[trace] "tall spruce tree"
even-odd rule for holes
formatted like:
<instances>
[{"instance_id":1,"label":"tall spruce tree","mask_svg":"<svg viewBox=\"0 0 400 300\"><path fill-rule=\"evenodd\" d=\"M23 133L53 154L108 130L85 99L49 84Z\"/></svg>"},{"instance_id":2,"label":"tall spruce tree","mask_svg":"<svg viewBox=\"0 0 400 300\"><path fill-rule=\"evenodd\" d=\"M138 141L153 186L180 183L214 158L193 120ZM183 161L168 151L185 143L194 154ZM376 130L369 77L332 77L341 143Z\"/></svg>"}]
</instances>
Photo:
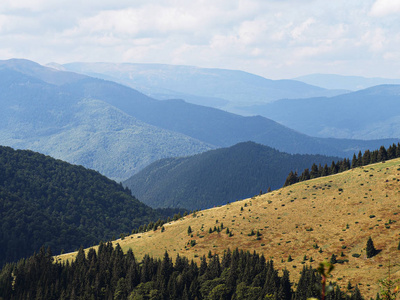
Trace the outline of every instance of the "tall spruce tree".
<instances>
[{"instance_id":1,"label":"tall spruce tree","mask_svg":"<svg viewBox=\"0 0 400 300\"><path fill-rule=\"evenodd\" d=\"M369 238L366 245L366 252L367 258L370 258L376 255L377 254L377 250L375 249L374 244L371 237L369 237Z\"/></svg>"}]
</instances>

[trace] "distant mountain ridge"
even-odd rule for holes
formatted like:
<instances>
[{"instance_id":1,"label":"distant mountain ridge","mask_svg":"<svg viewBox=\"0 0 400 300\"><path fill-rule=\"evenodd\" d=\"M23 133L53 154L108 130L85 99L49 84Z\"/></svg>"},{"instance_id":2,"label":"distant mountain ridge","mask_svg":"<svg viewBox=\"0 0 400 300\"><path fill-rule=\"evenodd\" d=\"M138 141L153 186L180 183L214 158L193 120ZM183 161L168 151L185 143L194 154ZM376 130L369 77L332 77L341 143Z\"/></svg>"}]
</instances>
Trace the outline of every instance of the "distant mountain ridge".
<instances>
[{"instance_id":1,"label":"distant mountain ridge","mask_svg":"<svg viewBox=\"0 0 400 300\"><path fill-rule=\"evenodd\" d=\"M307 153L349 157L360 150L375 149L383 145L387 146L399 141L395 139L369 141L324 139L315 138L302 134L261 116L244 117L213 108L188 103L182 100L155 100L133 89L114 82L47 68L26 60L0 61L0 103L3 108L0 112L0 143L14 148L29 149L47 154L60 159L94 169L116 180L124 180L152 162L162 158L189 155L220 147L228 147L243 141L252 141L269 146L288 153ZM47 83L42 80L50 77Z\"/></svg>"},{"instance_id":2,"label":"distant mountain ridge","mask_svg":"<svg viewBox=\"0 0 400 300\"><path fill-rule=\"evenodd\" d=\"M309 135L321 137L369 139L390 138L400 138L400 85L379 85L362 90L329 98L289 99L282 99L270 104L248 107L248 112L260 114L268 118L272 118L283 125L296 129Z\"/></svg>"},{"instance_id":3,"label":"distant mountain ridge","mask_svg":"<svg viewBox=\"0 0 400 300\"><path fill-rule=\"evenodd\" d=\"M284 98L291 98L325 96L331 96L340 94L346 91L339 91L329 90L294 80L273 80L242 71L177 65L155 64L125 63L118 64L112 63L85 63L78 62L59 65L50 64L50 66L91 76L118 82L138 90L154 98L162 100L179 98L191 103L209 106L235 112L235 107L247 104L261 104Z\"/></svg>"},{"instance_id":4,"label":"distant mountain ridge","mask_svg":"<svg viewBox=\"0 0 400 300\"><path fill-rule=\"evenodd\" d=\"M36 69L41 70L38 77L50 78L61 85L55 85L8 68L8 60L5 65L0 64L0 102L2 106L0 113L0 143L20 149L29 149L40 152L77 164L81 164L89 168L95 169L113 179L122 180L127 178L146 165L159 158L192 154L215 148L213 146L181 134L147 124L127 114L106 102L101 100L101 96L93 97L91 91L85 92L83 87L78 84L86 83L90 85L91 78L73 73L55 72L56 76L51 76L52 70L28 61L11 64L30 73ZM134 98L147 97L129 89Z\"/></svg>"},{"instance_id":5,"label":"distant mountain ridge","mask_svg":"<svg viewBox=\"0 0 400 300\"><path fill-rule=\"evenodd\" d=\"M247 198L255 195L262 191L266 192L268 188L277 189L283 186L288 173L292 170L301 171L306 168L311 168L312 163L330 165L333 160L338 161L339 157L329 157L318 155L292 155L252 142L243 142L228 148L222 148L187 157L163 159L153 163L127 180L123 184L131 189L136 196L149 206L165 208L171 207L175 208L184 207L190 209L202 209L224 204L230 201Z\"/></svg>"},{"instance_id":6,"label":"distant mountain ridge","mask_svg":"<svg viewBox=\"0 0 400 300\"><path fill-rule=\"evenodd\" d=\"M294 80L298 80L303 82L309 84L317 86L328 89L342 89L351 91L355 91L360 90L379 85L388 84L400 84L400 79L379 78L379 77L372 78L368 78L360 76L348 76L333 74L310 74L294 78Z\"/></svg>"}]
</instances>

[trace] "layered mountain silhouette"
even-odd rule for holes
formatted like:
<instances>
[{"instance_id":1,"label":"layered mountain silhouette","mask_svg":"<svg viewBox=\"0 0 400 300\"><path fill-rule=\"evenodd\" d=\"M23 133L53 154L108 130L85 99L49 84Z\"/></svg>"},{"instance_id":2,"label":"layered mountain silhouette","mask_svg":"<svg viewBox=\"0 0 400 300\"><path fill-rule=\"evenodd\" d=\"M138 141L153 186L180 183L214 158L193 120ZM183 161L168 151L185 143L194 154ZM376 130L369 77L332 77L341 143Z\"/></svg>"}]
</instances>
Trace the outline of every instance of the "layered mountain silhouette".
<instances>
[{"instance_id":1,"label":"layered mountain silhouette","mask_svg":"<svg viewBox=\"0 0 400 300\"><path fill-rule=\"evenodd\" d=\"M131 88L113 82L45 67L30 61L14 60L0 61L0 103L2 107L0 114L0 144L22 149L31 149L76 164L97 170L103 174L117 180L128 178L147 165L161 158L189 155L220 147L227 147L243 141L252 141L290 153L300 153L321 154L339 156L352 156L355 151L378 148L382 145L386 146L398 141L393 139L372 141L327 139L315 138L302 134L263 117L244 117L213 108L188 103L182 100L155 100Z\"/></svg>"},{"instance_id":2,"label":"layered mountain silhouette","mask_svg":"<svg viewBox=\"0 0 400 300\"><path fill-rule=\"evenodd\" d=\"M328 89L343 89L351 91L355 91L379 85L388 84L400 84L400 79L393 79L376 77L372 78L368 78L360 76L346 76L334 74L310 74L294 78L294 80L298 80L311 85L317 86Z\"/></svg>"},{"instance_id":3,"label":"layered mountain silhouette","mask_svg":"<svg viewBox=\"0 0 400 300\"><path fill-rule=\"evenodd\" d=\"M374 139L385 138L400 138L400 85L379 85L359 91L328 98L290 99L279 100L269 104L250 107L248 109L249 113L260 114L266 117L272 118L280 123L310 135L321 137L348 138Z\"/></svg>"},{"instance_id":4,"label":"layered mountain silhouette","mask_svg":"<svg viewBox=\"0 0 400 300\"><path fill-rule=\"evenodd\" d=\"M308 84L295 80L272 80L253 74L244 71L176 65L125 63L120 64L110 63L87 63L77 62L59 66L52 64L52 66L88 75L118 82L138 90L156 99L168 99L179 98L191 103L220 108L234 112L236 106L265 103L284 98L295 98L338 95L345 91L339 90L330 90Z\"/></svg>"}]
</instances>

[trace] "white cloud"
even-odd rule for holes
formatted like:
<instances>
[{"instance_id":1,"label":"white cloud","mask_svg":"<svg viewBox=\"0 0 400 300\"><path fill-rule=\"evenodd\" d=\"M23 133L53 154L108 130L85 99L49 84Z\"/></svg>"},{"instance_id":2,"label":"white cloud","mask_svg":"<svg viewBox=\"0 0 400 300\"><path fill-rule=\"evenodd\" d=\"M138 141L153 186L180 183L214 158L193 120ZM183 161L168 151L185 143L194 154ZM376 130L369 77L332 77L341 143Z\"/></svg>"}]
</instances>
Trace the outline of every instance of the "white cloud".
<instances>
[{"instance_id":1,"label":"white cloud","mask_svg":"<svg viewBox=\"0 0 400 300\"><path fill-rule=\"evenodd\" d=\"M23 57L43 63L49 62L94 61L175 63L211 67L242 69L272 78L291 77L313 72L335 72L374 76L400 77L400 68L395 49L400 49L400 24L393 15L385 18L380 17L400 10L399 0L347 0L327 1L305 0L222 0L218 1L206 0L121 0L117 1L105 0L57 0L2 0L0 4L0 47L0 58L5 59L14 56Z\"/></svg>"},{"instance_id":2,"label":"white cloud","mask_svg":"<svg viewBox=\"0 0 400 300\"><path fill-rule=\"evenodd\" d=\"M377 0L372 6L370 13L372 16L383 17L389 15L396 14L400 13L400 1L398 0Z\"/></svg>"}]
</instances>

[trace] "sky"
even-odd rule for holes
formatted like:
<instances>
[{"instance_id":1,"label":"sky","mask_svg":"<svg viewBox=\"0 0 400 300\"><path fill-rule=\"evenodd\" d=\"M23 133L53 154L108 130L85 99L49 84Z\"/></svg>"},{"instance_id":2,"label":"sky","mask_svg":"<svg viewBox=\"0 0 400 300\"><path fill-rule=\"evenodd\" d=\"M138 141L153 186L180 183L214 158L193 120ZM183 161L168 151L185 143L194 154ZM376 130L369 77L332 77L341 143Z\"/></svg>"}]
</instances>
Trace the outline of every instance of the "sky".
<instances>
[{"instance_id":1,"label":"sky","mask_svg":"<svg viewBox=\"0 0 400 300\"><path fill-rule=\"evenodd\" d=\"M400 0L161 0L0 0L0 59L24 58L43 64L52 62L61 63L78 62L157 63L242 70L273 79L290 78L313 73L323 73L372 77L400 78Z\"/></svg>"}]
</instances>

